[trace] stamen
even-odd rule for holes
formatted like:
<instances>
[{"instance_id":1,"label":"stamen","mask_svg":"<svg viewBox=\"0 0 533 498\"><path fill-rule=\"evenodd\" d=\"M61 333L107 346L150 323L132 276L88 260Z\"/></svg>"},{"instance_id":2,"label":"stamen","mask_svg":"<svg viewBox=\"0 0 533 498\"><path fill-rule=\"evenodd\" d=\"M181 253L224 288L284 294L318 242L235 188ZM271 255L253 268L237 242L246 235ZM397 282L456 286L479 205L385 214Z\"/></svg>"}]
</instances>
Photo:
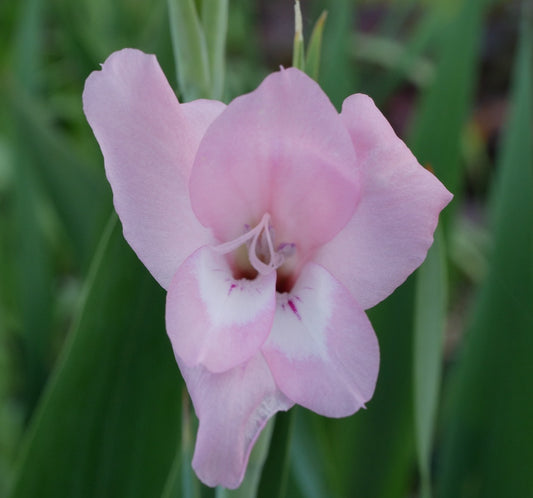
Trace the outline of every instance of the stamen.
<instances>
[{"instance_id":1,"label":"stamen","mask_svg":"<svg viewBox=\"0 0 533 498\"><path fill-rule=\"evenodd\" d=\"M269 225L270 217L269 213L265 213L262 218L259 224L239 237L231 241L219 245L213 248L213 249L222 254L226 254L232 252L242 245L247 243L251 240L248 247L249 260L254 269L261 274L265 275L276 269L284 263L285 255L275 251L271 233L271 228ZM261 261L257 254L257 249L258 240L262 246L265 238L268 249L268 263ZM263 233L263 238L259 240Z\"/></svg>"},{"instance_id":2,"label":"stamen","mask_svg":"<svg viewBox=\"0 0 533 498\"><path fill-rule=\"evenodd\" d=\"M276 267L272 265L272 253L270 256L270 260L269 264L263 263L258 257L256 251L257 240L260 234L260 233L255 235L250 246L249 251L249 258L250 262L255 269L261 274L266 275L272 271L276 269Z\"/></svg>"},{"instance_id":3,"label":"stamen","mask_svg":"<svg viewBox=\"0 0 533 498\"><path fill-rule=\"evenodd\" d=\"M267 227L264 232L266 237L267 242L270 256L272 262L272 259L275 254L274 248L273 246L270 227Z\"/></svg>"},{"instance_id":4,"label":"stamen","mask_svg":"<svg viewBox=\"0 0 533 498\"><path fill-rule=\"evenodd\" d=\"M233 251L245 243L249 240L256 235L257 231L261 230L264 218L270 215L265 214L261 222L255 227L239 237L231 241L216 246L212 248L221 254L225 254L229 253Z\"/></svg>"}]
</instances>

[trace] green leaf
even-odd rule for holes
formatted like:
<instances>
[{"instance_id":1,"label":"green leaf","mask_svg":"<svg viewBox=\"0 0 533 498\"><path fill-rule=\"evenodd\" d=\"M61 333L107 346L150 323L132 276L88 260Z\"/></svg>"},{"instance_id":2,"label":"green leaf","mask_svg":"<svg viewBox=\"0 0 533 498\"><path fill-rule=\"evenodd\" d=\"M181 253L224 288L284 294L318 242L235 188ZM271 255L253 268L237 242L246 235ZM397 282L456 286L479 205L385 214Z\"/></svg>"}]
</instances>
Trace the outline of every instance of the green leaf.
<instances>
[{"instance_id":1,"label":"green leaf","mask_svg":"<svg viewBox=\"0 0 533 498\"><path fill-rule=\"evenodd\" d=\"M367 404L366 410L361 410L347 420L331 421L336 427L333 449L342 448L336 464L342 472L342 480L346 489L340 496L363 496L385 498L394 498L408 495L408 490L411 485L411 471L414 459L414 445L412 398L412 374L411 367L413 359L414 276L411 276L407 281L382 303L367 312L379 339L380 351L380 370L375 392L373 397Z\"/></svg>"},{"instance_id":2,"label":"green leaf","mask_svg":"<svg viewBox=\"0 0 533 498\"><path fill-rule=\"evenodd\" d=\"M444 250L444 244L442 238L442 230L437 228L434 243L428 252L427 259L417 272L417 278L415 296L414 345L414 406L416 443L421 484L422 497L429 498L431 494L430 466L434 428L438 402L442 368L442 353L446 316L447 296L446 273Z\"/></svg>"},{"instance_id":3,"label":"green leaf","mask_svg":"<svg viewBox=\"0 0 533 498\"><path fill-rule=\"evenodd\" d=\"M228 26L228 0L217 0L215 1L206 1L202 2L202 19L203 31L205 34L211 81L210 82L210 98L220 100L222 99L224 87L225 65L225 54L226 38Z\"/></svg>"},{"instance_id":4,"label":"green leaf","mask_svg":"<svg viewBox=\"0 0 533 498\"><path fill-rule=\"evenodd\" d=\"M427 12L424 16L409 32L409 38L402 46L399 41L380 61L383 67L389 69L385 74L380 74L378 78L372 78L369 82L369 92L379 108L388 100L403 82L408 81L423 89L435 82L435 69L434 64L424 57L424 53L442 27L442 17L435 9ZM357 34L355 42L355 53L357 57L374 55L364 44L367 41L373 41L368 36L361 38L361 34ZM397 16L389 14L388 18L394 23ZM388 34L389 40L396 38L392 35ZM372 62L377 63L376 58Z\"/></svg>"},{"instance_id":5,"label":"green leaf","mask_svg":"<svg viewBox=\"0 0 533 498\"><path fill-rule=\"evenodd\" d=\"M118 223L114 216L101 242L88 278L81 311L65 345L24 441L11 494L11 498L36 497L143 497L160 495L179 441L180 409L180 377L164 327L164 293L142 266L124 240Z\"/></svg>"},{"instance_id":6,"label":"green leaf","mask_svg":"<svg viewBox=\"0 0 533 498\"><path fill-rule=\"evenodd\" d=\"M183 487L182 482L182 465L186 464L182 461L182 455L181 451L177 451L167 478L164 489L162 494L162 498L181 498L183 494L183 498L190 498L190 495L184 494L182 491Z\"/></svg>"},{"instance_id":7,"label":"green leaf","mask_svg":"<svg viewBox=\"0 0 533 498\"><path fill-rule=\"evenodd\" d=\"M343 419L328 419L301 409L297 409L291 452L291 481L288 496L315 497L331 496L348 497L354 496L388 498L407 496L411 485L411 475L414 459L414 445L412 400L412 374L411 370L413 347L412 337L413 323L413 303L414 279L410 278L407 282L385 301L369 311L369 316L379 339L381 363L378 381L373 398L367 404L367 408Z\"/></svg>"},{"instance_id":8,"label":"green leaf","mask_svg":"<svg viewBox=\"0 0 533 498\"><path fill-rule=\"evenodd\" d=\"M48 373L49 342L51 333L53 295L52 290L52 276L50 256L44 235L40 215L42 205L39 200L32 164L30 151L25 147L20 128L15 142L18 146L14 164L15 190L15 200L13 222L10 226L10 232L8 236L12 242L9 247L10 257L14 270L13 275L14 279L12 291L16 298L16 310L20 320L21 335L24 351L24 401L26 405L27 415L31 414L39 397Z\"/></svg>"},{"instance_id":9,"label":"green leaf","mask_svg":"<svg viewBox=\"0 0 533 498\"><path fill-rule=\"evenodd\" d=\"M23 393L26 415L31 414L46 380L52 317L52 278L51 263L43 228L43 202L33 166L33 152L23 124L17 115L10 115L10 129L13 146L13 183L14 191L13 216L8 225L9 231L4 236L7 240L8 251L13 268L13 278L11 291L15 297L15 306L19 321L23 352ZM42 62L41 24L43 16L43 2L39 0L27 0L21 3L17 28L12 49L15 62L12 77L17 85L30 94L37 94L42 79L34 75L40 73Z\"/></svg>"},{"instance_id":10,"label":"green leaf","mask_svg":"<svg viewBox=\"0 0 533 498\"><path fill-rule=\"evenodd\" d=\"M304 41L303 34L302 15L299 0L296 0L294 5L295 19L295 30L293 46L293 53L292 66L301 70L305 72L305 58Z\"/></svg>"},{"instance_id":11,"label":"green leaf","mask_svg":"<svg viewBox=\"0 0 533 498\"><path fill-rule=\"evenodd\" d=\"M453 211L453 206L458 204L457 199L461 184L461 156L460 139L471 104L478 64L478 54L482 33L482 22L488 0L471 0L461 4L460 10L448 24L437 65L434 84L430 86L422 98L416 118L410 143L414 153L422 164L431 166L439 178L450 191L456 195L456 202L444 212L444 216L449 217Z\"/></svg>"},{"instance_id":12,"label":"green leaf","mask_svg":"<svg viewBox=\"0 0 533 498\"><path fill-rule=\"evenodd\" d=\"M354 4L353 0L326 0L320 3L320 9L328 10L328 22L323 34L323 51L319 83L338 110L347 96L352 94L357 86L356 77L356 68L350 59L349 50L353 28Z\"/></svg>"},{"instance_id":13,"label":"green leaf","mask_svg":"<svg viewBox=\"0 0 533 498\"><path fill-rule=\"evenodd\" d=\"M291 498L297 494L306 498L320 498L328 496L335 496L331 491L331 486L328 481L327 468L328 461L321 441L319 437L319 430L311 426L311 418L317 417L297 406L291 409L294 413L294 428L290 450L292 486L287 495Z\"/></svg>"},{"instance_id":14,"label":"green leaf","mask_svg":"<svg viewBox=\"0 0 533 498\"><path fill-rule=\"evenodd\" d=\"M12 112L24 132L24 140L32 145L28 153L31 160L30 165L33 174L46 189L46 193L76 250L80 260L87 265L97 243L98 235L104 225L111 206L111 194L105 183L103 172L99 175L83 157L74 149L66 136L51 126L52 117L38 99L14 88L10 88L11 106Z\"/></svg>"},{"instance_id":15,"label":"green leaf","mask_svg":"<svg viewBox=\"0 0 533 498\"><path fill-rule=\"evenodd\" d=\"M291 436L292 422L294 415L294 409L287 412L280 412L276 414L274 430L271 439L267 458L262 471L261 478L258 489L257 498L280 498L284 496L285 487L288 474L289 461L288 460Z\"/></svg>"},{"instance_id":16,"label":"green leaf","mask_svg":"<svg viewBox=\"0 0 533 498\"><path fill-rule=\"evenodd\" d=\"M256 497L263 467L268 454L274 427L274 419L270 419L258 437L251 452L243 482L237 489L233 490L217 487L215 497L218 498L252 498ZM275 477L279 479L280 475Z\"/></svg>"},{"instance_id":17,"label":"green leaf","mask_svg":"<svg viewBox=\"0 0 533 498\"><path fill-rule=\"evenodd\" d=\"M183 496L183 498L198 498L200 495L200 484L193 471L191 464L194 453L194 435L198 425L193 422L195 422L190 398L185 386L182 388L182 409L181 414L182 418L181 433L181 471L180 475L181 479L181 489L182 493L178 496Z\"/></svg>"},{"instance_id":18,"label":"green leaf","mask_svg":"<svg viewBox=\"0 0 533 498\"><path fill-rule=\"evenodd\" d=\"M323 11L314 26L307 49L307 55L305 63L305 69L308 75L315 80L318 80L320 65L320 61L322 46L323 32L327 16L327 12Z\"/></svg>"},{"instance_id":19,"label":"green leaf","mask_svg":"<svg viewBox=\"0 0 533 498\"><path fill-rule=\"evenodd\" d=\"M533 147L531 138L533 101L533 17L531 9L522 17L523 25L515 67L510 112L500 154L492 199L492 225L493 243L487 276L481 287L465 344L452 378L443 434L443 447L439 478L439 496L465 498L532 497L533 475L531 471L533 460L533 332L533 172Z\"/></svg>"},{"instance_id":20,"label":"green leaf","mask_svg":"<svg viewBox=\"0 0 533 498\"><path fill-rule=\"evenodd\" d=\"M371 87L372 97L383 99L383 93L390 93L403 79L421 88L425 88L434 82L434 67L431 61L423 57L419 53L427 42L427 38L424 38L420 35L430 35L434 27L430 21L420 27L423 32L415 34L411 43L405 46L397 41L383 36L370 34L357 34L354 38L354 59L364 61L389 69L387 75L379 78L385 80L377 88Z\"/></svg>"},{"instance_id":21,"label":"green leaf","mask_svg":"<svg viewBox=\"0 0 533 498\"><path fill-rule=\"evenodd\" d=\"M211 91L211 81L210 66L206 39L199 19L194 0L168 0L169 19L178 85L183 101L188 101L200 98L212 98Z\"/></svg>"},{"instance_id":22,"label":"green leaf","mask_svg":"<svg viewBox=\"0 0 533 498\"><path fill-rule=\"evenodd\" d=\"M163 491L162 498L214 498L215 494L215 489L206 486L199 481L192 467L192 461L194 453L195 439L197 432L198 422L193 410L190 398L185 385L182 387L181 420L181 443L178 447Z\"/></svg>"}]
</instances>

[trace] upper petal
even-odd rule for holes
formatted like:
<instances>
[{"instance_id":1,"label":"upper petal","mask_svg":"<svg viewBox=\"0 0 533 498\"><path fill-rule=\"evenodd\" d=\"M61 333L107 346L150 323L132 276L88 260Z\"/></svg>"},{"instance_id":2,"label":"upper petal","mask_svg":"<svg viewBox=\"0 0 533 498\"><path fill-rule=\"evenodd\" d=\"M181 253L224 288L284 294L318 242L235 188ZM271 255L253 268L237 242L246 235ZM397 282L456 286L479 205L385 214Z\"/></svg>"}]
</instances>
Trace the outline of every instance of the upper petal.
<instances>
[{"instance_id":1,"label":"upper petal","mask_svg":"<svg viewBox=\"0 0 533 498\"><path fill-rule=\"evenodd\" d=\"M358 197L358 177L353 146L340 117L327 97L316 83L299 70L291 68L269 75L255 91L235 99L211 125L200 144L191 175L190 191L193 208L199 219L204 225L212 228L221 241L232 240L241 234L245 225L255 226L266 212L270 213L277 241L295 243L297 250L306 251L331 239L347 222L354 211Z\"/></svg>"},{"instance_id":2,"label":"upper petal","mask_svg":"<svg viewBox=\"0 0 533 498\"><path fill-rule=\"evenodd\" d=\"M374 391L379 367L379 350L377 340L367 316L345 287L336 280L322 267L309 262L304 268L291 293L279 295L272 332L262 348L263 353L279 388L291 400L320 414L333 417L349 416L363 406L371 397Z\"/></svg>"},{"instance_id":3,"label":"upper petal","mask_svg":"<svg viewBox=\"0 0 533 498\"><path fill-rule=\"evenodd\" d=\"M398 286L422 263L432 242L440 211L450 202L452 196L434 175L421 166L407 147L395 134L391 126L369 97L360 94L346 98L341 115L352 139L361 173L361 198L355 213L345 228L331 241L320 248L313 260L323 265L346 286L364 309L370 308L385 298Z\"/></svg>"},{"instance_id":4,"label":"upper petal","mask_svg":"<svg viewBox=\"0 0 533 498\"><path fill-rule=\"evenodd\" d=\"M269 418L279 411L286 411L294 404L277 389L263 356L259 353L245 364L220 374L212 374L202 367L189 368L177 357L178 363L185 380L199 420L199 425L192 465L201 481L210 486L220 485L230 489L236 488L241 484L253 445Z\"/></svg>"},{"instance_id":5,"label":"upper petal","mask_svg":"<svg viewBox=\"0 0 533 498\"><path fill-rule=\"evenodd\" d=\"M199 101L184 105L179 104L155 57L132 49L125 49L111 55L102 66L102 70L93 72L86 81L83 97L84 111L103 152L107 177L112 187L115 208L122 222L125 237L145 265L163 287L167 288L175 272L183 260L197 248L209 242L213 236L197 220L192 211L188 191L189 175L200 139L211 122L225 108L223 104L213 101Z\"/></svg>"},{"instance_id":6,"label":"upper petal","mask_svg":"<svg viewBox=\"0 0 533 498\"><path fill-rule=\"evenodd\" d=\"M234 279L230 268L224 257L208 247L202 247L190 256L179 268L168 290L166 308L166 328L175 353L188 366L202 365L212 372L223 372L240 364L254 356L269 334L274 316L276 275L274 271L267 275L260 275L254 280Z\"/></svg>"}]
</instances>

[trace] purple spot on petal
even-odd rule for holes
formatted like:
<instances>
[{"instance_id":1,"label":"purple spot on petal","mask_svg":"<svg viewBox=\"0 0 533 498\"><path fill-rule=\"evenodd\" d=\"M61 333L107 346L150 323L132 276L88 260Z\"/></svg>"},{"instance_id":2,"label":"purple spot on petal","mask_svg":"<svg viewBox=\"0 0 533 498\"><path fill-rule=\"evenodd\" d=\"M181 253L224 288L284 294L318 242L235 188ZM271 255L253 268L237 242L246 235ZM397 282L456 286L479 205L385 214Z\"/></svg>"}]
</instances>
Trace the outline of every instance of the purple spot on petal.
<instances>
[{"instance_id":1,"label":"purple spot on petal","mask_svg":"<svg viewBox=\"0 0 533 498\"><path fill-rule=\"evenodd\" d=\"M238 286L234 283L232 283L228 291L228 294L226 295L230 296L230 295L234 288L235 288Z\"/></svg>"},{"instance_id":2,"label":"purple spot on petal","mask_svg":"<svg viewBox=\"0 0 533 498\"><path fill-rule=\"evenodd\" d=\"M292 311L301 322L301 317L294 302L293 301L289 299L287 304L288 304Z\"/></svg>"}]
</instances>

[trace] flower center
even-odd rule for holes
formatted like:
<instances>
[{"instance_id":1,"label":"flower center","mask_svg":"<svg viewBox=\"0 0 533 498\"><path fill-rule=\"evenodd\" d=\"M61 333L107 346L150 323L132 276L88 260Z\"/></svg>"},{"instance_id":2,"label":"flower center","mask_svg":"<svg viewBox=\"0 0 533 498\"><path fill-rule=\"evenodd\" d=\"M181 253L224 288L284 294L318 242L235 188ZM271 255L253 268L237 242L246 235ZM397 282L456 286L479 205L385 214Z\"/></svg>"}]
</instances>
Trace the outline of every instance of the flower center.
<instances>
[{"instance_id":1,"label":"flower center","mask_svg":"<svg viewBox=\"0 0 533 498\"><path fill-rule=\"evenodd\" d=\"M222 254L227 254L234 251L244 244L248 246L248 258L251 265L259 274L266 275L273 271L277 270L284 262L286 257L294 253L295 244L289 244L285 243L281 244L275 250L274 245L274 231L270 223L270 215L266 212L259 223L253 228L234 240L216 246L212 249Z\"/></svg>"}]
</instances>

